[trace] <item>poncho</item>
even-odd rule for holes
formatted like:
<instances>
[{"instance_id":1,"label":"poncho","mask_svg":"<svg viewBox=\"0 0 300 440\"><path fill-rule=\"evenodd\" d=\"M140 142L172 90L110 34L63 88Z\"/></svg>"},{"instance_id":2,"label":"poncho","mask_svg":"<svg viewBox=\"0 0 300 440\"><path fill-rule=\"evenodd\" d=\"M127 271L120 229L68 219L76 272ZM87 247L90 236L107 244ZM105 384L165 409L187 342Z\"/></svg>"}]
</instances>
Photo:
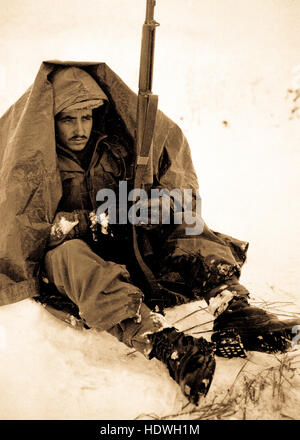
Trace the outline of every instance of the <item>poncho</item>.
<instances>
[{"instance_id":1,"label":"poncho","mask_svg":"<svg viewBox=\"0 0 300 440\"><path fill-rule=\"evenodd\" d=\"M0 236L0 306L39 295L39 283L40 269L51 227L62 192L61 182L57 165L54 123L54 113L53 90L49 76L53 70L60 66L77 66L84 69L98 82L122 119L130 136L134 139L136 120L137 96L105 63L90 63L47 61L42 64L33 84L15 104L0 118ZM144 183L150 186L158 172L160 160L163 154L168 156L168 168L161 178L160 185L166 188L190 188L197 192L198 184L187 141L179 127L160 111L158 111L149 163L144 176ZM235 240L230 237L212 234L207 227L201 237L191 237L189 242L185 239L189 252L192 248L201 259L203 254L219 256L227 265L238 270L245 260L246 256L247 243ZM180 255L180 244L175 254ZM175 237L172 246L174 254L174 243Z\"/></svg>"}]
</instances>

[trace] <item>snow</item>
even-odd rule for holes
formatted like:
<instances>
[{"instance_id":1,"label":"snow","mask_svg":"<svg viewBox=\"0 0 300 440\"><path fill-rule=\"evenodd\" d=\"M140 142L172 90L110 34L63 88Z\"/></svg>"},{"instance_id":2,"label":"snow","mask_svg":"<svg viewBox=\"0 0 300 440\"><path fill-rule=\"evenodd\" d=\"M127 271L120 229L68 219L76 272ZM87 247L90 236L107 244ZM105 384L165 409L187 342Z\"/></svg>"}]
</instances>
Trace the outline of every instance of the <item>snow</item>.
<instances>
[{"instance_id":1,"label":"snow","mask_svg":"<svg viewBox=\"0 0 300 440\"><path fill-rule=\"evenodd\" d=\"M54 236L58 235L59 234L67 234L72 230L74 226L76 226L79 222L78 220L73 222L69 221L63 217L61 217L57 225L55 224L52 226L51 231L51 235Z\"/></svg>"},{"instance_id":2,"label":"snow","mask_svg":"<svg viewBox=\"0 0 300 440\"><path fill-rule=\"evenodd\" d=\"M184 7L180 1L158 0L155 15L161 25L157 30L153 92L159 94L160 108L180 125L189 141L199 179L203 217L211 228L251 242L241 280L251 290L253 302L274 301L273 310L284 314L299 313L300 258L299 205L300 128L292 92L287 91L300 88L298 35L300 11L298 1L250 0L220 2L216 0L185 0ZM1 388L0 419L129 419L159 417L179 418L178 414L187 403L175 382L170 379L165 368L156 360L147 361L138 353L134 353L109 334L71 328L59 321L31 299L0 308L0 384ZM145 3L138 0L90 0L87 5L69 0L48 3L44 0L11 0L2 10L0 25L5 38L0 42L0 114L16 100L32 82L42 60L48 59L104 61L124 79L131 88L137 90L141 26L144 16ZM221 418L299 418L299 351L297 347L288 357L251 353L248 359L229 360L217 358L217 368L210 392L196 412L180 417L197 418L203 408L216 398L228 400L231 384L241 382L232 396L242 395L237 399L240 412L223 411ZM175 324L182 330L198 325L192 332L210 328L211 324L199 325L213 319L205 309ZM262 390L256 403L245 380L253 378L255 374L272 374L264 379L270 386ZM166 317L173 322L206 305L198 302L170 310ZM277 366L288 358L294 368L281 367L285 376L293 385L291 390L284 381L289 398L285 402Z\"/></svg>"}]
</instances>

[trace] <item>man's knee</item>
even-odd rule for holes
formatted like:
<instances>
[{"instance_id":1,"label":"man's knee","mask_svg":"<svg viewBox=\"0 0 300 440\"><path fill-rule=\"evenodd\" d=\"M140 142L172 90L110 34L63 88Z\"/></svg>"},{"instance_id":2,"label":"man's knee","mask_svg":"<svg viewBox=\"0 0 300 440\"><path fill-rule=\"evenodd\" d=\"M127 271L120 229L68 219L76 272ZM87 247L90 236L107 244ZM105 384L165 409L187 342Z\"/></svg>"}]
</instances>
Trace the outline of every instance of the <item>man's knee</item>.
<instances>
[{"instance_id":1,"label":"man's knee","mask_svg":"<svg viewBox=\"0 0 300 440\"><path fill-rule=\"evenodd\" d=\"M64 242L55 248L48 251L45 256L45 260L46 264L51 260L57 258L61 258L64 256L76 255L81 254L83 250L89 249L88 245L82 240L78 239L73 239Z\"/></svg>"},{"instance_id":2,"label":"man's knee","mask_svg":"<svg viewBox=\"0 0 300 440\"><path fill-rule=\"evenodd\" d=\"M83 249L89 248L88 246L83 240L79 239L71 239L73 240L69 240L65 241L61 244L49 252L72 252L76 252L79 251Z\"/></svg>"},{"instance_id":3,"label":"man's knee","mask_svg":"<svg viewBox=\"0 0 300 440\"><path fill-rule=\"evenodd\" d=\"M83 241L79 239L74 239L72 240L66 241L53 249L49 250L46 254L44 260L44 268L49 281L53 282L57 277L58 272L65 267L69 267L73 264L78 265L78 259L82 260L84 254L88 254L92 253L92 252L88 245Z\"/></svg>"}]
</instances>

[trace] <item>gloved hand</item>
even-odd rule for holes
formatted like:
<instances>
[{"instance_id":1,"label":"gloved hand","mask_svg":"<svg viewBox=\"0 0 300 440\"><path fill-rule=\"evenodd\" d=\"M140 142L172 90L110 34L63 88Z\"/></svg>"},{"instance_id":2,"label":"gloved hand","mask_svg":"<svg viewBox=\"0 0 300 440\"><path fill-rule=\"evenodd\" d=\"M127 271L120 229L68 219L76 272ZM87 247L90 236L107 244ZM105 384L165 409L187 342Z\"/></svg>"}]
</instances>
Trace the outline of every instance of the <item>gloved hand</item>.
<instances>
[{"instance_id":1,"label":"gloved hand","mask_svg":"<svg viewBox=\"0 0 300 440\"><path fill-rule=\"evenodd\" d=\"M174 208L174 201L170 198L163 197L159 197L154 199L140 200L136 202L137 216L141 218L141 221L135 226L141 227L147 230L153 230L159 228L163 224L173 224Z\"/></svg>"},{"instance_id":2,"label":"gloved hand","mask_svg":"<svg viewBox=\"0 0 300 440\"><path fill-rule=\"evenodd\" d=\"M63 241L83 237L89 234L90 228L89 210L75 210L71 212L60 211L56 215L54 221L51 228L48 244L49 247L54 247L62 243Z\"/></svg>"}]
</instances>

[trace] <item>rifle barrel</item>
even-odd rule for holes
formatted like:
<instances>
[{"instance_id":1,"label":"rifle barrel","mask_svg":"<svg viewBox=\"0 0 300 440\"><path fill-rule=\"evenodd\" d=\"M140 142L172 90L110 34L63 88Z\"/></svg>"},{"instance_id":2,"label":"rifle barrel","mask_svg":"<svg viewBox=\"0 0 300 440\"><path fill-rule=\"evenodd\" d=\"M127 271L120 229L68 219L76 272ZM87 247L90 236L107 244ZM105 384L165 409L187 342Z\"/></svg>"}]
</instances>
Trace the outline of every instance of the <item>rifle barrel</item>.
<instances>
[{"instance_id":1,"label":"rifle barrel","mask_svg":"<svg viewBox=\"0 0 300 440\"><path fill-rule=\"evenodd\" d=\"M159 25L154 19L154 9L156 2L155 0L147 0L146 15L145 23L143 24L142 35L142 39L140 59L139 84L139 94L150 94L152 89L153 67L154 54L155 40L155 28Z\"/></svg>"},{"instance_id":2,"label":"rifle barrel","mask_svg":"<svg viewBox=\"0 0 300 440\"><path fill-rule=\"evenodd\" d=\"M146 16L145 23L149 23L149 22L153 21L154 17L154 8L156 4L156 0L147 0L146 12Z\"/></svg>"}]
</instances>

